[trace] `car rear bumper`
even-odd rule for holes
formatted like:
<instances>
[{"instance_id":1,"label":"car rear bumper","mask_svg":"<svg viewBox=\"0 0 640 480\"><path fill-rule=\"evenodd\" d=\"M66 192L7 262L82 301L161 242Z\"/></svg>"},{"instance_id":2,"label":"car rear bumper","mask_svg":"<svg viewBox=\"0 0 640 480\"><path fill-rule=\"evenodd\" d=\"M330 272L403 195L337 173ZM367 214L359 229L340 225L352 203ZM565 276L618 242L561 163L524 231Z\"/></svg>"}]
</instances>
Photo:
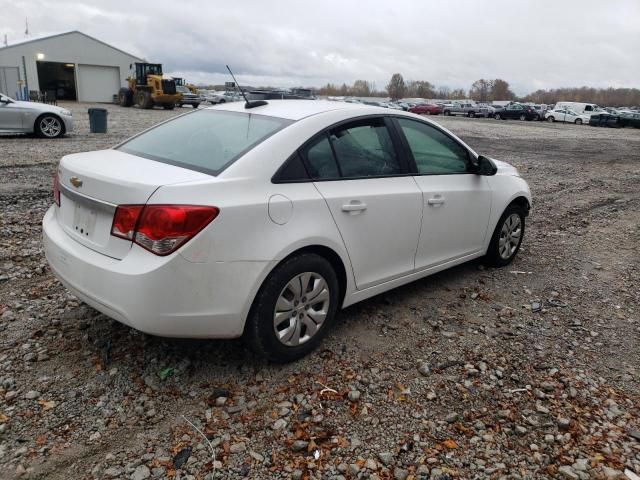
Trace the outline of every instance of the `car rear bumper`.
<instances>
[{"instance_id":1,"label":"car rear bumper","mask_svg":"<svg viewBox=\"0 0 640 480\"><path fill-rule=\"evenodd\" d=\"M170 337L207 338L232 338L242 335L245 319L255 293L271 262L250 262L246 261L199 263L190 262L177 252L164 258L156 256L135 245L122 260L117 260L89 249L71 238L60 226L57 220L55 207L51 207L43 219L43 238L45 255L54 274L72 293L97 310L122 323L149 334Z\"/></svg>"}]
</instances>

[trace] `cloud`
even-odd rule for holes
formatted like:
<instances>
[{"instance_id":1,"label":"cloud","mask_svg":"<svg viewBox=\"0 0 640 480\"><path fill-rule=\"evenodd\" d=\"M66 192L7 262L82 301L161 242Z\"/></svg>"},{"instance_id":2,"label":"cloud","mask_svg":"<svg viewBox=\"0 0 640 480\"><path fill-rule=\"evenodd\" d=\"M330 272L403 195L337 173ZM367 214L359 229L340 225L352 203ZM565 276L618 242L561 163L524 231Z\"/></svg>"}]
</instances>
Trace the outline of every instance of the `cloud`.
<instances>
[{"instance_id":1,"label":"cloud","mask_svg":"<svg viewBox=\"0 0 640 480\"><path fill-rule=\"evenodd\" d=\"M394 72L401 72L406 79L422 79L438 85L467 89L477 78L504 78L521 94L540 88L587 85L596 86L637 86L640 70L637 53L640 48L640 2L633 0L606 2L594 0L518 0L419 2L409 0L353 2L331 0L310 3L290 0L223 2L157 0L153 2L114 0L97 4L87 0L48 2L41 0L15 0L1 10L0 33L7 33L10 41L24 40L24 19L28 16L31 35L42 35L77 29L152 61L161 62L169 73L179 73L196 82L217 83L228 80L225 64L231 65L242 83L289 86L318 86L328 83L351 83L357 79L371 80L383 87Z\"/></svg>"}]
</instances>

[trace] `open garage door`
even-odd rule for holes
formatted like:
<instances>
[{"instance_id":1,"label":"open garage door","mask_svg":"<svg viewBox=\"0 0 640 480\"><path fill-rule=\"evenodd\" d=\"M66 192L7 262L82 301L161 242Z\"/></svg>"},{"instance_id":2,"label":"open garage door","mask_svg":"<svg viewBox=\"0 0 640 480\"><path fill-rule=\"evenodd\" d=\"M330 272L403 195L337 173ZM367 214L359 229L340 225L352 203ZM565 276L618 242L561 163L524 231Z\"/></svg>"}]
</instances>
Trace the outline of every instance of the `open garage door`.
<instances>
[{"instance_id":1,"label":"open garage door","mask_svg":"<svg viewBox=\"0 0 640 480\"><path fill-rule=\"evenodd\" d=\"M120 88L120 74L119 67L88 65L79 64L78 67L78 85L79 101L88 102L102 102L111 103L113 99L113 95L117 94Z\"/></svg>"},{"instance_id":2,"label":"open garage door","mask_svg":"<svg viewBox=\"0 0 640 480\"><path fill-rule=\"evenodd\" d=\"M37 61L37 69L40 91L47 94L47 98L61 100L76 100L76 87L74 71L75 64L69 63L41 61Z\"/></svg>"}]
</instances>

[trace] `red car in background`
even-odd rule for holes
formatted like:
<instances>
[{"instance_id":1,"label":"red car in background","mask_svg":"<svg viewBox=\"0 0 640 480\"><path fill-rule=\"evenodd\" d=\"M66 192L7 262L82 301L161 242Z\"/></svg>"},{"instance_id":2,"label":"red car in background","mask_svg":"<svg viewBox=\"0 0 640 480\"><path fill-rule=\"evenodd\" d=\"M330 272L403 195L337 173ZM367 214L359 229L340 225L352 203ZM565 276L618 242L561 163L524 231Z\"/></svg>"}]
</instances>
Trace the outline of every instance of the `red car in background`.
<instances>
[{"instance_id":1,"label":"red car in background","mask_svg":"<svg viewBox=\"0 0 640 480\"><path fill-rule=\"evenodd\" d=\"M410 108L408 111L413 113L420 114L437 115L442 113L442 109L440 106L432 104L421 104Z\"/></svg>"}]
</instances>

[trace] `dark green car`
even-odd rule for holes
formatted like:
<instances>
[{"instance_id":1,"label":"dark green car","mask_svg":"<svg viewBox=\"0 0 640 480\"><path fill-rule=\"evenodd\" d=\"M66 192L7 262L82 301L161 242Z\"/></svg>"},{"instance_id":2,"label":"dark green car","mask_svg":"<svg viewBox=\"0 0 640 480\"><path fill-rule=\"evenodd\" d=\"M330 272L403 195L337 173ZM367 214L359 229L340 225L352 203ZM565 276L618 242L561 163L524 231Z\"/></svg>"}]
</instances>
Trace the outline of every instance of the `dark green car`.
<instances>
[{"instance_id":1,"label":"dark green car","mask_svg":"<svg viewBox=\"0 0 640 480\"><path fill-rule=\"evenodd\" d=\"M640 113L625 112L619 115L619 125L622 127L627 127L640 128Z\"/></svg>"}]
</instances>

